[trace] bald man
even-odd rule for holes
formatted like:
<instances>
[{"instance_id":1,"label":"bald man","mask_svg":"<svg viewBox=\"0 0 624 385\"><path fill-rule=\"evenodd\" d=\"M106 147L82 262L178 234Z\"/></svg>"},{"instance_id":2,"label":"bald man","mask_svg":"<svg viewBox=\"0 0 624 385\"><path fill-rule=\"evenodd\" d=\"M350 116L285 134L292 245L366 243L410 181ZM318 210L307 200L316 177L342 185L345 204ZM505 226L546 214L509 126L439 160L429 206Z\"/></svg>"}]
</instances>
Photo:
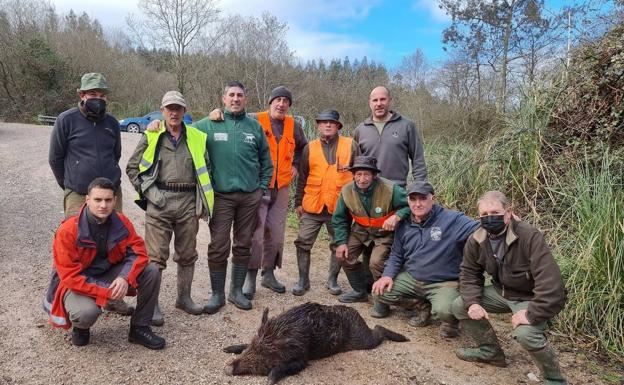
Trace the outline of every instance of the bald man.
<instances>
[{"instance_id":1,"label":"bald man","mask_svg":"<svg viewBox=\"0 0 624 385\"><path fill-rule=\"evenodd\" d=\"M372 115L356 127L352 137L358 144L359 155L372 156L377 159L377 166L381 171L379 175L403 187L406 187L411 161L412 175L413 181L425 181L427 177L427 170L424 155L421 133L412 121L402 116L397 112L392 110L392 98L388 89L383 86L377 86L370 92L369 105Z\"/></svg>"}]
</instances>

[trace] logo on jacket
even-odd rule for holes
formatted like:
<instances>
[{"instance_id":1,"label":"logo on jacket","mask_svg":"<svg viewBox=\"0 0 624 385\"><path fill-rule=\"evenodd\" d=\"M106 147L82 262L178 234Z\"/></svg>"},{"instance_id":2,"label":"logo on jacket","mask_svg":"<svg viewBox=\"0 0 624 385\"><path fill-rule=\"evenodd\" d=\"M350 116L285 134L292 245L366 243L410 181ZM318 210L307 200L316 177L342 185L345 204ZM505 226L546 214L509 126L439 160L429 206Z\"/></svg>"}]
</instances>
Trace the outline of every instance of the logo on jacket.
<instances>
[{"instance_id":1,"label":"logo on jacket","mask_svg":"<svg viewBox=\"0 0 624 385\"><path fill-rule=\"evenodd\" d=\"M255 143L255 137L253 134L249 133L247 133L243 132L243 139L244 143Z\"/></svg>"},{"instance_id":2,"label":"logo on jacket","mask_svg":"<svg viewBox=\"0 0 624 385\"><path fill-rule=\"evenodd\" d=\"M399 136L399 135L398 131L394 131L392 134L392 135L394 138L398 138Z\"/></svg>"},{"instance_id":3,"label":"logo on jacket","mask_svg":"<svg viewBox=\"0 0 624 385\"><path fill-rule=\"evenodd\" d=\"M380 207L376 207L375 209L375 213L380 214L382 212L382 208Z\"/></svg>"},{"instance_id":4,"label":"logo on jacket","mask_svg":"<svg viewBox=\"0 0 624 385\"><path fill-rule=\"evenodd\" d=\"M435 226L431 228L430 232L430 236L432 241L440 241L442 237L442 231L440 227L436 226Z\"/></svg>"},{"instance_id":5,"label":"logo on jacket","mask_svg":"<svg viewBox=\"0 0 624 385\"><path fill-rule=\"evenodd\" d=\"M214 133L214 141L228 141L228 133Z\"/></svg>"}]
</instances>

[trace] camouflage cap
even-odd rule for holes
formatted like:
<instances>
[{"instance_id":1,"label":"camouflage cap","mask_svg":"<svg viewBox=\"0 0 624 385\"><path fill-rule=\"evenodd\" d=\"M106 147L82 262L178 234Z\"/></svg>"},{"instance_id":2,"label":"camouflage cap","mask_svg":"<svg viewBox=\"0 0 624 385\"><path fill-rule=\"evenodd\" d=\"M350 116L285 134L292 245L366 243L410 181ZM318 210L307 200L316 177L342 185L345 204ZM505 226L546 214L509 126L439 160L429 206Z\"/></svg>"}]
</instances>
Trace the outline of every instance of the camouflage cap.
<instances>
[{"instance_id":1,"label":"camouflage cap","mask_svg":"<svg viewBox=\"0 0 624 385\"><path fill-rule=\"evenodd\" d=\"M180 92L176 91L169 91L167 92L166 92L162 99L161 106L162 107L166 107L166 106L174 104L179 105L187 109L187 105L185 100L183 96Z\"/></svg>"},{"instance_id":2,"label":"camouflage cap","mask_svg":"<svg viewBox=\"0 0 624 385\"><path fill-rule=\"evenodd\" d=\"M106 78L102 74L98 73L87 73L82 76L81 81L81 86L78 91L87 91L96 89L100 90L105 93L108 93L109 91Z\"/></svg>"}]
</instances>

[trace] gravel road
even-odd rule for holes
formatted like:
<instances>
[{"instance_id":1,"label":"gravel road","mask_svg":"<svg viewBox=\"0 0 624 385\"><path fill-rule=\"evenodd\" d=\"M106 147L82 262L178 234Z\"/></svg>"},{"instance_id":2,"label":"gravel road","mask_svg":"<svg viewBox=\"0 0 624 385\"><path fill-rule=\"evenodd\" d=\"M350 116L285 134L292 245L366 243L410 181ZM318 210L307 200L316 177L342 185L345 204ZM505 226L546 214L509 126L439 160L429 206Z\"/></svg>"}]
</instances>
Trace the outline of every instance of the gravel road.
<instances>
[{"instance_id":1,"label":"gravel road","mask_svg":"<svg viewBox=\"0 0 624 385\"><path fill-rule=\"evenodd\" d=\"M241 311L228 304L216 315L192 316L175 309L175 266L170 265L164 274L160 298L166 319L165 325L155 330L168 341L164 351L152 351L127 342L128 319L105 312L92 330L91 343L85 347L72 347L67 331L51 328L40 304L48 282L51 263L51 241L55 230L62 218L62 194L49 169L47 158L51 127L5 123L0 123L0 270L2 293L0 303L0 384L264 384L267 379L260 377L229 377L222 370L232 356L221 351L224 346L248 341L258 326L263 308L268 306L272 315L307 301L336 305L337 301L322 285L327 267L327 240L322 239L314 249L312 268L312 290L304 297L295 297L288 292L297 279L293 229L288 229L284 268L277 273L288 289L286 294L275 294L260 286L251 311ZM375 350L349 352L313 362L300 374L283 380L282 384L406 384L423 385L508 384L531 383L529 373L539 374L528 355L510 340L508 323L495 322L510 364L503 369L463 362L455 357L454 350L463 340L446 341L438 338L436 326L418 329L406 325L407 314L397 310L388 319L376 320L369 317L370 304L353 305L372 327L376 323L409 336L411 343L384 343ZM591 371L575 347L563 337L552 338L562 357L562 365L572 384L599 384L601 368L594 363ZM194 300L205 303L210 295L206 254L209 238L207 224L202 222L198 239L199 258L193 290ZM124 175L123 190L125 212L142 235L144 227L143 213L133 204L131 186ZM122 170L140 135L123 133ZM339 281L345 291L349 286L343 273Z\"/></svg>"}]
</instances>

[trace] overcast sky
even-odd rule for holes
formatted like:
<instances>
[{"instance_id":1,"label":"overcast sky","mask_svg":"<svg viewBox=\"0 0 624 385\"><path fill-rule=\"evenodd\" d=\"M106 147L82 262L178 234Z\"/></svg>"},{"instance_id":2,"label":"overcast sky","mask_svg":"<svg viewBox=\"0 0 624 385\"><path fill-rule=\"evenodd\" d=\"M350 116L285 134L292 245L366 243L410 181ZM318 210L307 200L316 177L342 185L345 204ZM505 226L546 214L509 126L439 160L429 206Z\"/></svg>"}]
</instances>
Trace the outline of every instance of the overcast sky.
<instances>
[{"instance_id":1,"label":"overcast sky","mask_svg":"<svg viewBox=\"0 0 624 385\"><path fill-rule=\"evenodd\" d=\"M295 51L296 56L304 60L322 58L326 61L347 56L352 60L364 56L392 67L400 63L402 57L411 54L418 48L422 49L428 59L432 61L443 59L445 55L441 42L441 31L450 24L450 19L438 8L436 0L339 0L219 0L218 7L226 14L240 14L250 16L257 16L265 12L273 14L282 22L287 22L289 29L286 39L291 50ZM139 14L136 0L51 0L58 13L65 14L71 9L78 13L86 12L90 16L98 19L105 28L125 28L125 17L130 13ZM559 6L567 0L548 0L546 2Z\"/></svg>"}]
</instances>

